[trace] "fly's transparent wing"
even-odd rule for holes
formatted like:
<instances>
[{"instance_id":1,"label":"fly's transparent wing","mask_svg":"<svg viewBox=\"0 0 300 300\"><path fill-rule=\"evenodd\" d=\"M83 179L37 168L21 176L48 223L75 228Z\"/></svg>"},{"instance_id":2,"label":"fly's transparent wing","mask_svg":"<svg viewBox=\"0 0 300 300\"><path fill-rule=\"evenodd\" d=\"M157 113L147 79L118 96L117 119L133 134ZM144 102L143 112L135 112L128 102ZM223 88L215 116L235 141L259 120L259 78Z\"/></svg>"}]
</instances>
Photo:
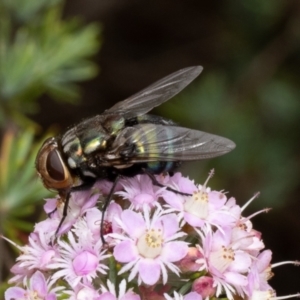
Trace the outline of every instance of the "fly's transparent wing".
<instances>
[{"instance_id":1,"label":"fly's transparent wing","mask_svg":"<svg viewBox=\"0 0 300 300\"><path fill-rule=\"evenodd\" d=\"M201 66L193 66L178 71L158 81L141 91L121 102L119 102L109 109L103 112L104 115L113 114L121 114L126 118L134 117L145 114L155 107L165 102L174 96L178 93L183 89L201 73L203 69Z\"/></svg>"},{"instance_id":2,"label":"fly's transparent wing","mask_svg":"<svg viewBox=\"0 0 300 300\"><path fill-rule=\"evenodd\" d=\"M118 160L125 155L128 163L132 163L154 161L182 161L206 159L219 156L227 153L235 148L235 143L226 138L204 132L177 126L171 126L148 124L140 124L136 126L125 128L115 141L109 156L113 160Z\"/></svg>"}]
</instances>

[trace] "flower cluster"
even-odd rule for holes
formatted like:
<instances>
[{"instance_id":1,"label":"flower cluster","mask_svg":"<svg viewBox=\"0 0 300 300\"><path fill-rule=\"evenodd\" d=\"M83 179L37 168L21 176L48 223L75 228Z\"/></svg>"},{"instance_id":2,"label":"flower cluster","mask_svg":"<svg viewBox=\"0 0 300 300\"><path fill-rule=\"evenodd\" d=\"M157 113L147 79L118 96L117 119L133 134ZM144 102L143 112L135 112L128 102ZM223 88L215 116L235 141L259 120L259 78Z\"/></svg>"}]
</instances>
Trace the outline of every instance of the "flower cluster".
<instances>
[{"instance_id":1,"label":"flower cluster","mask_svg":"<svg viewBox=\"0 0 300 300\"><path fill-rule=\"evenodd\" d=\"M100 210L112 186L110 182L98 181L91 190L72 193L68 209L68 215L55 238L55 233L61 219L64 204L58 199L46 199L45 210L50 217L36 225L34 232L30 234L28 244L24 246L14 245L20 249L21 253L11 271L15 276L9 281L17 286L8 289L5 294L5 299L43 299L54 300L61 296L65 299L130 300L148 299L167 300L197 300L226 297L231 300L238 296L244 299L276 299L276 294L268 282L272 275L271 250L265 250L260 233L253 229L250 217L242 216L243 210L257 195L252 198L244 207L240 207L234 198L228 198L224 192L212 190L206 185L213 172L202 186L176 172L173 176L157 174L156 179L163 187L154 184L148 175L140 175L130 178L124 178L119 181L113 199L104 213Z\"/></svg>"}]
</instances>

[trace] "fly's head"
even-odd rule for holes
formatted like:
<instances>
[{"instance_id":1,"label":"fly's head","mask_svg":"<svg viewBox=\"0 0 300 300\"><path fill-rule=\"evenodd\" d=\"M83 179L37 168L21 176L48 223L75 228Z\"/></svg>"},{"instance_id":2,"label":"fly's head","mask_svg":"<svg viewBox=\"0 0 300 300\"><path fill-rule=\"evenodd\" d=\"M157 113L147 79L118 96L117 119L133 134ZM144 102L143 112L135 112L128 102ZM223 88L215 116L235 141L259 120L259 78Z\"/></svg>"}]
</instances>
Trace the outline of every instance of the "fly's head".
<instances>
[{"instance_id":1,"label":"fly's head","mask_svg":"<svg viewBox=\"0 0 300 300\"><path fill-rule=\"evenodd\" d=\"M73 186L74 182L74 178L70 172L68 166L65 162L63 158L59 148L57 138L51 137L46 140L40 149L37 155L35 163L36 169L39 176L42 180L44 185L47 189L53 190L57 190L60 194L64 194L67 191Z\"/></svg>"}]
</instances>

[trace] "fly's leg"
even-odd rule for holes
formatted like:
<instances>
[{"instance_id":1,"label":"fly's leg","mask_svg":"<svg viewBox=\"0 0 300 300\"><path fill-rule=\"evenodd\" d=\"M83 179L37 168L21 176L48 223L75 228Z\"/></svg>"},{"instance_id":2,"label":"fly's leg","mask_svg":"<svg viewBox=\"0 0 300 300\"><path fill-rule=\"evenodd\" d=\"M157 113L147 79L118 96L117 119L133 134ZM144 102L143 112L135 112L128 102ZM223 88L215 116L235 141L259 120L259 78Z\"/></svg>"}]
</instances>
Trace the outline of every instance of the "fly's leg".
<instances>
[{"instance_id":1,"label":"fly's leg","mask_svg":"<svg viewBox=\"0 0 300 300\"><path fill-rule=\"evenodd\" d=\"M70 202L71 193L73 192L85 190L90 188L94 185L95 181L96 180L89 180L91 181L87 181L82 185L75 187L74 187L67 192L66 193L66 194L61 195L61 199L63 199L64 205L62 217L57 228L55 232L55 238L56 238L60 229L68 214L69 200ZM54 213L57 209L56 207L52 212L49 213L50 215Z\"/></svg>"},{"instance_id":2,"label":"fly's leg","mask_svg":"<svg viewBox=\"0 0 300 300\"><path fill-rule=\"evenodd\" d=\"M103 245L107 243L106 242L104 238L103 230L104 224L104 215L112 199L113 194L118 182L120 178L119 174L115 179L113 183L113 185L109 193L109 194L105 200L104 204L102 208L102 213L100 227L100 235Z\"/></svg>"},{"instance_id":3,"label":"fly's leg","mask_svg":"<svg viewBox=\"0 0 300 300\"><path fill-rule=\"evenodd\" d=\"M155 185L160 187L164 187L169 191L173 192L173 193L185 196L192 196L192 194L186 193L181 192L170 187L168 187L164 185L157 181L157 180L153 174L147 170L145 169L143 169L144 174L148 175L151 180L154 186Z\"/></svg>"},{"instance_id":4,"label":"fly's leg","mask_svg":"<svg viewBox=\"0 0 300 300\"><path fill-rule=\"evenodd\" d=\"M62 217L57 228L55 232L55 238L56 238L61 227L66 218L68 213L68 209L70 197L71 195L71 191L67 192L67 193L65 197L64 205ZM54 210L55 211L57 208ZM51 213L53 213L52 211Z\"/></svg>"},{"instance_id":5,"label":"fly's leg","mask_svg":"<svg viewBox=\"0 0 300 300\"><path fill-rule=\"evenodd\" d=\"M57 206L56 208L51 211L52 212L47 213L48 218L52 218L51 217L57 210Z\"/></svg>"}]
</instances>

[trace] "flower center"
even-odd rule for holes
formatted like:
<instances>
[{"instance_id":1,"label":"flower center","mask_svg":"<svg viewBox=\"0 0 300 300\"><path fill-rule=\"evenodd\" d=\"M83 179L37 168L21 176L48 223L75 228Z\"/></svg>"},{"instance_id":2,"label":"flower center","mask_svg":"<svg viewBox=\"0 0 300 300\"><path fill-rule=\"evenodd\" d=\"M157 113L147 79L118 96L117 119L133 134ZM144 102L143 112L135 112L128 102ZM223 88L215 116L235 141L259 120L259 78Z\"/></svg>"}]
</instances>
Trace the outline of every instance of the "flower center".
<instances>
[{"instance_id":1,"label":"flower center","mask_svg":"<svg viewBox=\"0 0 300 300\"><path fill-rule=\"evenodd\" d=\"M274 276L274 272L273 274L271 266L268 266L264 271L262 274L263 278L267 281L273 277Z\"/></svg>"},{"instance_id":2,"label":"flower center","mask_svg":"<svg viewBox=\"0 0 300 300\"><path fill-rule=\"evenodd\" d=\"M141 255L146 258L154 258L160 255L162 248L163 240L162 233L160 229L150 229L152 230L147 230L138 240L137 245L140 255Z\"/></svg>"},{"instance_id":3,"label":"flower center","mask_svg":"<svg viewBox=\"0 0 300 300\"><path fill-rule=\"evenodd\" d=\"M222 273L225 271L234 260L235 259L234 252L232 248L227 248L224 246L223 245L220 249L220 250L213 252L210 254L209 259L210 263L219 271Z\"/></svg>"},{"instance_id":4,"label":"flower center","mask_svg":"<svg viewBox=\"0 0 300 300\"><path fill-rule=\"evenodd\" d=\"M190 197L188 199L185 203L184 206L185 211L186 211L202 219L206 219L208 215L208 193L204 191L200 190L193 193L194 194Z\"/></svg>"},{"instance_id":5,"label":"flower center","mask_svg":"<svg viewBox=\"0 0 300 300\"><path fill-rule=\"evenodd\" d=\"M146 204L152 207L156 199L151 195L147 193L141 193L137 195L136 195L133 200L133 204L137 207L135 208L141 208Z\"/></svg>"},{"instance_id":6,"label":"flower center","mask_svg":"<svg viewBox=\"0 0 300 300\"><path fill-rule=\"evenodd\" d=\"M33 290L34 291L27 291L24 296L27 297L24 299L29 299L40 300L44 299L44 297L40 297L40 296L37 291Z\"/></svg>"},{"instance_id":7,"label":"flower center","mask_svg":"<svg viewBox=\"0 0 300 300\"><path fill-rule=\"evenodd\" d=\"M42 269L47 267L47 266L55 256L55 251L53 250L49 250L45 252L44 252L40 259L40 268L42 268Z\"/></svg>"}]
</instances>

